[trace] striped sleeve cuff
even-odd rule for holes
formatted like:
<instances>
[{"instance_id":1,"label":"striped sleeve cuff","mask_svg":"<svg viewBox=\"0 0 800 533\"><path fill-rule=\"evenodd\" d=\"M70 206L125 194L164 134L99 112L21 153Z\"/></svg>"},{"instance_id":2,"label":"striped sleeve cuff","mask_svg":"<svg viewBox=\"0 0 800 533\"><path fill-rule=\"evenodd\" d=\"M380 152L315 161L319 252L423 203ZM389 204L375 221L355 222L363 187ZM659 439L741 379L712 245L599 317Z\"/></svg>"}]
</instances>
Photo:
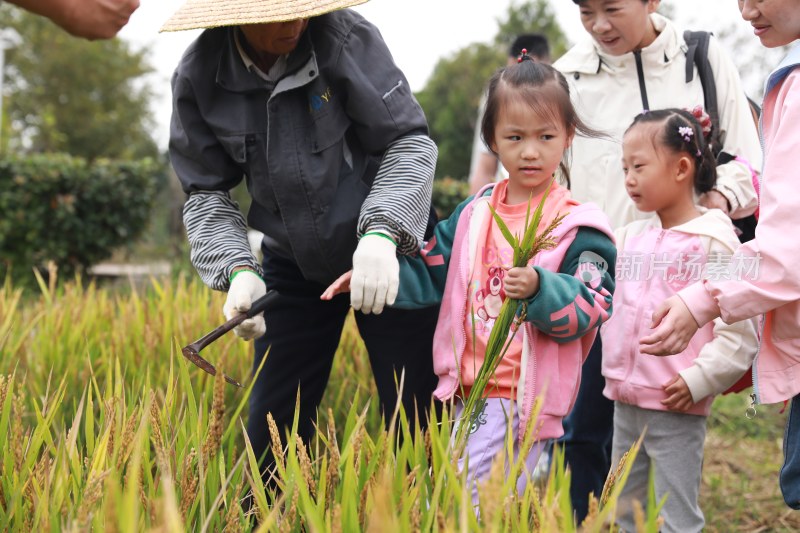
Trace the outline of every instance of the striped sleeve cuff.
<instances>
[{"instance_id":1,"label":"striped sleeve cuff","mask_svg":"<svg viewBox=\"0 0 800 533\"><path fill-rule=\"evenodd\" d=\"M429 137L422 135L411 135L396 140L387 149L369 194L362 206L358 226L358 237L369 231L381 231L390 235L397 243L398 254L412 255L420 249L428 219L437 153L436 145Z\"/></svg>"},{"instance_id":2,"label":"striped sleeve cuff","mask_svg":"<svg viewBox=\"0 0 800 533\"><path fill-rule=\"evenodd\" d=\"M260 275L263 275L262 269L253 255L249 245L245 220L236 202L232 200L228 192L216 191L192 193L183 208L183 219L191 249L191 261L204 283L212 289L226 291L229 287L229 277L233 268L243 266L251 268Z\"/></svg>"}]
</instances>

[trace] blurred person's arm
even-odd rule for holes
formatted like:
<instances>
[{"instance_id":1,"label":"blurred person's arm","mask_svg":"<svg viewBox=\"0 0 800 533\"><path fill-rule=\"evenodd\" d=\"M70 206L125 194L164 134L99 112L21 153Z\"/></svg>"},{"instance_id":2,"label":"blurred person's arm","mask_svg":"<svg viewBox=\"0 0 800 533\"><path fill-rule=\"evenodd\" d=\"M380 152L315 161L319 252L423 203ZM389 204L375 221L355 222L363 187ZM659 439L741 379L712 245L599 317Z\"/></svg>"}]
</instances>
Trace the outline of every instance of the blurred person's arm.
<instances>
[{"instance_id":1,"label":"blurred person's arm","mask_svg":"<svg viewBox=\"0 0 800 533\"><path fill-rule=\"evenodd\" d=\"M108 39L114 37L128 21L130 17L140 4L139 0L9 0L9 2L36 14L45 16L72 35L88 39Z\"/></svg>"},{"instance_id":2,"label":"blurred person's arm","mask_svg":"<svg viewBox=\"0 0 800 533\"><path fill-rule=\"evenodd\" d=\"M486 152L478 155L475 160L471 174L469 178L470 190L469 194L474 195L484 186L495 181L498 165L498 159L490 152Z\"/></svg>"},{"instance_id":3,"label":"blurred person's arm","mask_svg":"<svg viewBox=\"0 0 800 533\"><path fill-rule=\"evenodd\" d=\"M717 39L712 38L709 43L708 58L712 68L716 85L719 116L720 138L723 152L744 159L747 163L734 159L717 167L717 183L711 194L717 192L725 199L720 203L711 201L707 207L719 207L732 218L737 219L752 214L758 206L758 200L753 183L751 168L758 170L762 165L762 153L756 125L736 68L729 54L724 51Z\"/></svg>"}]
</instances>

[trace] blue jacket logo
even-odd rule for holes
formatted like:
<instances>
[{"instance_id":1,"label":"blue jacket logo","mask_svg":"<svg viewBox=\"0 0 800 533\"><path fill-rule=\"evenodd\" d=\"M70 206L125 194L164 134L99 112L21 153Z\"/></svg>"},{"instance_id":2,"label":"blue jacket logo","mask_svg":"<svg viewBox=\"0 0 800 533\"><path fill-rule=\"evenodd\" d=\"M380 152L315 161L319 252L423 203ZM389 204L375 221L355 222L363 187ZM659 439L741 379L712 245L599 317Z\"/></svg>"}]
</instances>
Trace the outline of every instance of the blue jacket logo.
<instances>
[{"instance_id":1,"label":"blue jacket logo","mask_svg":"<svg viewBox=\"0 0 800 533\"><path fill-rule=\"evenodd\" d=\"M319 95L311 95L310 100L310 111L312 112L319 111L326 103L330 101L332 94L330 87L327 87L323 93Z\"/></svg>"}]
</instances>

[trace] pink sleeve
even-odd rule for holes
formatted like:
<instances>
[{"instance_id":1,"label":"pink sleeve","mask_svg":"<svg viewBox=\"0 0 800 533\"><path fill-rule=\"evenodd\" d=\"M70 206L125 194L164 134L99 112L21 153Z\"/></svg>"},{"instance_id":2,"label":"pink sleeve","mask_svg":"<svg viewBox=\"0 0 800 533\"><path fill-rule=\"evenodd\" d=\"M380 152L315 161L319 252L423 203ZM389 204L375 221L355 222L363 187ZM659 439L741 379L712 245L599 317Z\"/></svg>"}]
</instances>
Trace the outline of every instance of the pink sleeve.
<instances>
[{"instance_id":1,"label":"pink sleeve","mask_svg":"<svg viewBox=\"0 0 800 533\"><path fill-rule=\"evenodd\" d=\"M678 292L678 296L682 299L700 327L720 316L720 310L716 300L711 295L707 289L705 280L693 284Z\"/></svg>"},{"instance_id":2,"label":"pink sleeve","mask_svg":"<svg viewBox=\"0 0 800 533\"><path fill-rule=\"evenodd\" d=\"M760 215L754 239L740 246L731 260L727 275L704 280L703 284L708 294L705 298L700 296L699 288L686 289L687 294L680 294L694 315L702 319L707 317L711 307L709 300L717 302L723 319L728 323L737 321L770 311L787 303L800 300L800 250L794 237L800 224L800 190L798 190L797 169L800 165L798 142L800 138L800 69L796 69L772 90L765 100L762 118L764 127L765 148L764 169L762 177Z\"/></svg>"}]
</instances>

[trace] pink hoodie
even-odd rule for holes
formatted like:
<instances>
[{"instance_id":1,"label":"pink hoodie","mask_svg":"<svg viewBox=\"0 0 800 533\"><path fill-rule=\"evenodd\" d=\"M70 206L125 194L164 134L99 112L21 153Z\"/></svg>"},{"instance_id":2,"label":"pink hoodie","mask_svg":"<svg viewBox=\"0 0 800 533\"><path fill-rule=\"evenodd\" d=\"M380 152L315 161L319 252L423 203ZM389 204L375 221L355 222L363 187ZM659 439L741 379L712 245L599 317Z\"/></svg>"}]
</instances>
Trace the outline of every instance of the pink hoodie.
<instances>
[{"instance_id":1,"label":"pink hoodie","mask_svg":"<svg viewBox=\"0 0 800 533\"><path fill-rule=\"evenodd\" d=\"M721 210L707 210L699 217L673 228L664 229L657 216L628 224L615 232L618 246L616 288L614 294L614 315L601 328L603 343L602 373L606 380L604 395L610 399L646 409L667 411L660 402L668 397L661 386L680 374L688 386L695 404L687 414L708 415L715 395L724 391L739 379L752 363L757 345L755 320L747 320L729 325L718 319L700 328L684 352L670 357L659 357L640 353L638 340L650 325L654 309L663 301L702 276L707 271L712 273L726 262L739 244L730 220Z\"/></svg>"},{"instance_id":2,"label":"pink hoodie","mask_svg":"<svg viewBox=\"0 0 800 533\"><path fill-rule=\"evenodd\" d=\"M526 322L523 328L524 339L520 378L517 401L520 406L520 438L523 438L536 396L543 395L543 404L538 421L541 425L537 434L538 439L556 438L563 435L562 419L572 409L579 387L581 366L595 338L597 327L576 340L558 343ZM478 243L490 217L489 198L481 192L464 210L458 220L433 348L434 369L440 380L433 396L444 401L453 397L458 389L460 364L466 343L466 294ZM596 205L588 203L573 207L555 231L556 247L538 254L534 264L552 272L558 272L565 254L575 237L579 227L595 228L613 239L613 234L606 216ZM569 191L560 187L551 192L547 202L562 202L569 198ZM560 310L569 323L565 327L570 329L570 310ZM574 302L586 311L584 302Z\"/></svg>"},{"instance_id":3,"label":"pink hoodie","mask_svg":"<svg viewBox=\"0 0 800 533\"><path fill-rule=\"evenodd\" d=\"M800 191L798 185L800 122L800 45L798 40L778 68L768 79L762 111L762 136L764 147L764 164L761 181L760 215L754 239L739 247L733 261L758 261L757 277L740 279L732 272L728 279L716 280L704 279L678 293L700 325L719 315L729 323L766 313L760 347L754 365L754 390L759 403L775 403L790 399L800 393L800 247L795 239L800 223Z\"/></svg>"}]
</instances>

